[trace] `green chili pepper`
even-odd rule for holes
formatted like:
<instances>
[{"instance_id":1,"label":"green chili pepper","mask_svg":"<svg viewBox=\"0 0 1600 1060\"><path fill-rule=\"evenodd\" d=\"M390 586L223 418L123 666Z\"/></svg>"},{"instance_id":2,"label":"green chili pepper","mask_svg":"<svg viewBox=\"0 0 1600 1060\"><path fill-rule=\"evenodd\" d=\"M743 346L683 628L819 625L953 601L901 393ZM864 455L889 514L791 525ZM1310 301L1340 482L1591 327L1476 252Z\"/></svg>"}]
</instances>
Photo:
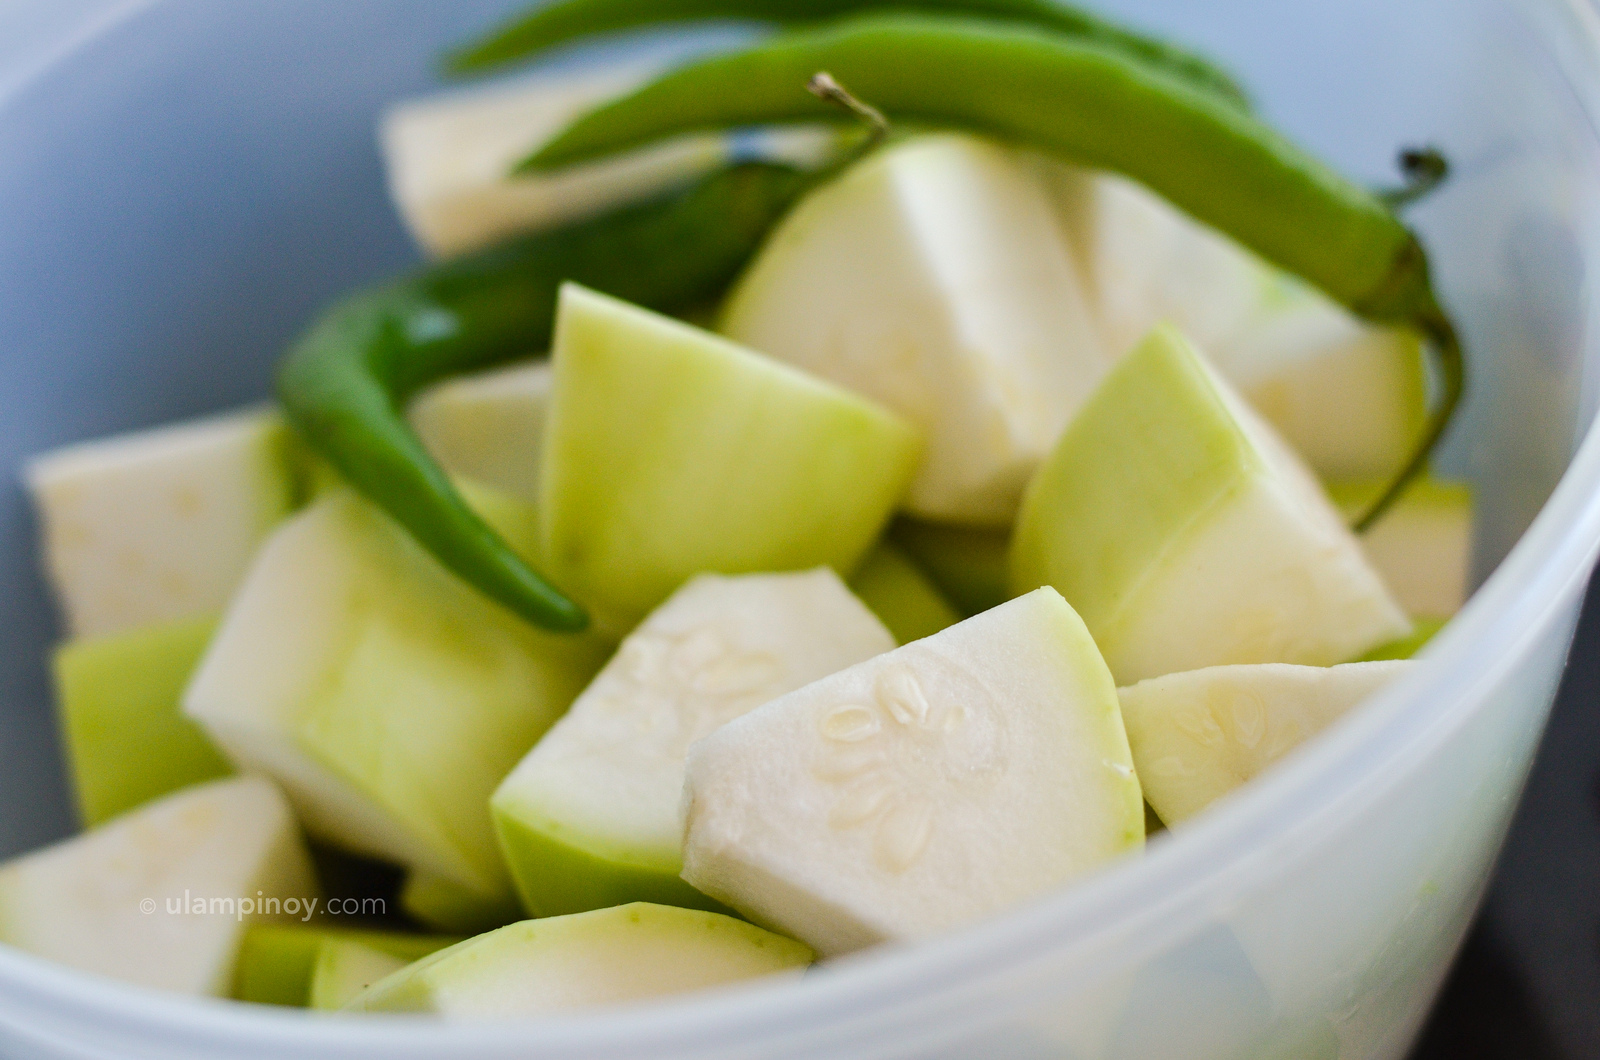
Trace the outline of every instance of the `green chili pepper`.
<instances>
[{"instance_id":1,"label":"green chili pepper","mask_svg":"<svg viewBox=\"0 0 1600 1060\"><path fill-rule=\"evenodd\" d=\"M1052 0L557 0L511 20L479 42L455 51L447 60L446 68L455 73L473 73L528 57L584 36L664 23L719 19L751 20L787 26L874 10L924 10L1029 23L1064 34L1094 40L1123 50L1248 108L1248 96L1228 74L1200 56L1129 30L1082 9Z\"/></svg>"},{"instance_id":2,"label":"green chili pepper","mask_svg":"<svg viewBox=\"0 0 1600 1060\"><path fill-rule=\"evenodd\" d=\"M406 423L403 411L408 398L436 379L541 352L550 341L558 287L570 279L661 311L674 312L710 302L722 293L785 209L824 174L752 162L723 170L672 194L595 219L524 237L348 298L332 306L290 350L278 373L278 393L290 422L354 487L383 508L450 570L523 618L553 630L578 631L588 623L583 610L543 579L470 509Z\"/></svg>"},{"instance_id":3,"label":"green chili pepper","mask_svg":"<svg viewBox=\"0 0 1600 1060\"><path fill-rule=\"evenodd\" d=\"M525 169L552 169L689 131L832 118L831 109L799 87L818 70L828 70L896 120L955 127L1044 149L1078 163L1127 175L1290 272L1306 279L1364 318L1414 326L1430 338L1440 367L1441 394L1411 460L1357 526L1368 527L1421 469L1446 428L1461 395L1464 371L1459 342L1432 289L1425 252L1414 235L1378 195L1355 185L1258 120L1196 87L1107 45L992 20L925 15L876 15L776 36L743 51L695 61L580 119L522 164Z\"/></svg>"}]
</instances>

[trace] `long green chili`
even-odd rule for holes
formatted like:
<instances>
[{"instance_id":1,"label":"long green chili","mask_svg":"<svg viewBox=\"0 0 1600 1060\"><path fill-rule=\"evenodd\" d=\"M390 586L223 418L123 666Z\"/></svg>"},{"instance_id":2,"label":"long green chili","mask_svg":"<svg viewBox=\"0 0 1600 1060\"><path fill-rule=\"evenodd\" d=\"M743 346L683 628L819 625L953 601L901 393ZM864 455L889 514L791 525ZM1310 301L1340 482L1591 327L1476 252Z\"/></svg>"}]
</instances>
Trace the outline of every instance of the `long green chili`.
<instances>
[{"instance_id":1,"label":"long green chili","mask_svg":"<svg viewBox=\"0 0 1600 1060\"><path fill-rule=\"evenodd\" d=\"M521 238L339 301L291 348L278 373L277 391L291 423L352 485L385 510L448 568L480 591L538 626L576 632L588 622L583 610L540 576L465 504L447 476L422 445L403 417L405 402L419 389L440 378L538 353L548 346L559 285L570 279L661 311L672 312L707 304L722 293L784 210L822 175L752 162L724 170L667 195L608 215Z\"/></svg>"},{"instance_id":2,"label":"long green chili","mask_svg":"<svg viewBox=\"0 0 1600 1060\"><path fill-rule=\"evenodd\" d=\"M874 10L911 10L970 15L1032 24L1066 35L1093 40L1117 48L1241 105L1248 106L1248 96L1228 74L1201 56L1125 28L1081 8L1052 0L555 0L507 22L484 38L449 55L446 68L456 73L474 73L536 55L558 45L593 34L619 31L650 25L712 19L757 21L791 27L828 18Z\"/></svg>"},{"instance_id":3,"label":"long green chili","mask_svg":"<svg viewBox=\"0 0 1600 1060\"><path fill-rule=\"evenodd\" d=\"M1257 119L1183 80L1106 45L993 20L905 14L865 16L774 37L743 51L695 61L581 118L523 163L527 169L554 169L688 131L833 118L832 109L800 88L819 69L833 73L896 120L959 128L1038 147L1084 165L1124 173L1288 271L1310 281L1365 319L1414 326L1429 338L1438 362L1442 390L1412 457L1357 526L1369 527L1423 467L1448 424L1462 392L1464 368L1458 340L1432 289L1426 255L1419 241L1382 198L1341 176Z\"/></svg>"}]
</instances>

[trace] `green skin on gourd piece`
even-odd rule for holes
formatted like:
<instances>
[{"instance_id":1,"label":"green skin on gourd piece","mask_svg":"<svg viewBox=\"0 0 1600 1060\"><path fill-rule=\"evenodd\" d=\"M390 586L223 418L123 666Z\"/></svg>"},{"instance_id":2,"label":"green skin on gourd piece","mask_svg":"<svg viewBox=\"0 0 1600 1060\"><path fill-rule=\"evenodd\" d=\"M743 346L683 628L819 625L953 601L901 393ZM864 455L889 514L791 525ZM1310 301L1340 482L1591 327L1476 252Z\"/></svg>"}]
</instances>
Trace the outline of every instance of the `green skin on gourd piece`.
<instances>
[{"instance_id":1,"label":"green skin on gourd piece","mask_svg":"<svg viewBox=\"0 0 1600 1060\"><path fill-rule=\"evenodd\" d=\"M309 994L309 1008L322 1011L331 1011L340 1009L371 985L405 967L409 962L377 948L352 940L329 940L321 946L312 970Z\"/></svg>"},{"instance_id":2,"label":"green skin on gourd piece","mask_svg":"<svg viewBox=\"0 0 1600 1060\"><path fill-rule=\"evenodd\" d=\"M1308 470L1206 363L1178 331L1162 325L1116 367L1064 435L1028 490L1012 543L1011 574L1014 592L1052 584L1078 609L1120 682L1228 663L1289 662L1323 666L1337 664L1411 632L1411 625Z\"/></svg>"},{"instance_id":3,"label":"green skin on gourd piece","mask_svg":"<svg viewBox=\"0 0 1600 1060\"><path fill-rule=\"evenodd\" d=\"M934 634L957 623L962 618L933 584L926 573L899 548L886 541L874 548L850 581L850 588L884 623L902 645Z\"/></svg>"},{"instance_id":4,"label":"green skin on gourd piece","mask_svg":"<svg viewBox=\"0 0 1600 1060\"><path fill-rule=\"evenodd\" d=\"M711 912L640 903L514 924L431 955L374 984L348 1004L347 1010L374 1012L426 1012L458 1017L551 1014L670 995L782 972L797 973L813 960L813 952L799 943L738 920Z\"/></svg>"},{"instance_id":5,"label":"green skin on gourd piece","mask_svg":"<svg viewBox=\"0 0 1600 1060\"><path fill-rule=\"evenodd\" d=\"M727 907L695 889L677 876L681 863L641 864L637 850L594 851L592 836L570 834L561 822L545 819L532 826L524 819L528 814L505 809L494 816L507 863L514 867L529 866L523 886L524 904L536 915L554 915L607 907L633 901L727 913Z\"/></svg>"},{"instance_id":6,"label":"green skin on gourd piece","mask_svg":"<svg viewBox=\"0 0 1600 1060\"><path fill-rule=\"evenodd\" d=\"M399 932L330 928L318 925L286 924L265 924L252 927L244 935L235 967L232 995L236 1000L305 1008L309 1004L312 982L319 955L328 944L358 944L409 963L463 940L460 936L407 934Z\"/></svg>"},{"instance_id":7,"label":"green skin on gourd piece","mask_svg":"<svg viewBox=\"0 0 1600 1060\"><path fill-rule=\"evenodd\" d=\"M1008 561L1011 538L1009 530L935 523L901 517L892 526L888 537L919 565L948 600L970 617L1010 600Z\"/></svg>"},{"instance_id":8,"label":"green skin on gourd piece","mask_svg":"<svg viewBox=\"0 0 1600 1060\"><path fill-rule=\"evenodd\" d=\"M1414 618L1414 630L1411 635L1388 643L1365 654L1358 661L1411 660L1442 630L1449 620L1445 618Z\"/></svg>"},{"instance_id":9,"label":"green skin on gourd piece","mask_svg":"<svg viewBox=\"0 0 1600 1060\"><path fill-rule=\"evenodd\" d=\"M519 920L524 915L521 906L510 894L485 895L463 887L446 878L425 872L411 871L406 876L399 895L400 908L412 919L432 930L467 935L476 935Z\"/></svg>"},{"instance_id":10,"label":"green skin on gourd piece","mask_svg":"<svg viewBox=\"0 0 1600 1060\"><path fill-rule=\"evenodd\" d=\"M914 472L921 442L909 424L872 402L687 325L570 284L562 290L553 349L554 376L540 479L541 554L552 579L591 610L600 626L619 632L629 629L694 573L808 569L822 564L851 572L879 535Z\"/></svg>"},{"instance_id":11,"label":"green skin on gourd piece","mask_svg":"<svg viewBox=\"0 0 1600 1060\"><path fill-rule=\"evenodd\" d=\"M125 633L71 641L58 648L53 659L59 718L79 814L84 826L92 826L169 792L231 773L231 766L198 725L181 714L181 695L218 623L210 617L156 625Z\"/></svg>"},{"instance_id":12,"label":"green skin on gourd piece","mask_svg":"<svg viewBox=\"0 0 1600 1060\"><path fill-rule=\"evenodd\" d=\"M185 707L239 763L268 773L283 784L309 832L336 846L444 877L488 903L510 900L511 886L495 843L487 802L494 786L575 697L602 661L608 646L592 638L553 635L528 626L450 575L375 507L346 490L337 489L285 524L265 546L185 696ZM526 546L532 531L532 512L520 501L468 486L467 497L503 535Z\"/></svg>"}]
</instances>

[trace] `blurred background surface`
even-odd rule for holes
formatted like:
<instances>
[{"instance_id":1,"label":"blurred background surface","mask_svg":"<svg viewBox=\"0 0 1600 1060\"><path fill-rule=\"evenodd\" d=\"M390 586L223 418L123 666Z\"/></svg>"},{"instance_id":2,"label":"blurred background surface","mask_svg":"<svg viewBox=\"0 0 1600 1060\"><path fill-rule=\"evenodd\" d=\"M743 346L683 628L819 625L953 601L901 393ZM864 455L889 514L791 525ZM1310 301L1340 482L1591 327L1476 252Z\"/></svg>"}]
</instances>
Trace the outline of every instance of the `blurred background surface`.
<instances>
[{"instance_id":1,"label":"blurred background surface","mask_svg":"<svg viewBox=\"0 0 1600 1060\"><path fill-rule=\"evenodd\" d=\"M1413 1056L1413 1060L1595 1060L1600 1057L1600 581L1592 582L1562 690L1484 907Z\"/></svg>"}]
</instances>

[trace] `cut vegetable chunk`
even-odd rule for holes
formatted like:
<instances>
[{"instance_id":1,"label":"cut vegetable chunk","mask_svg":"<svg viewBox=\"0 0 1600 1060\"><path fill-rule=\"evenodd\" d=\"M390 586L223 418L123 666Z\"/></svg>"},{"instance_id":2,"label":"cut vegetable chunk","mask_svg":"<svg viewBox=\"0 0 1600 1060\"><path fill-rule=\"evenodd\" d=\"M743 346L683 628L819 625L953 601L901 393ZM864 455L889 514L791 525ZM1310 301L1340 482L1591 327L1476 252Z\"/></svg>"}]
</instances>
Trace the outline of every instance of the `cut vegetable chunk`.
<instances>
[{"instance_id":1,"label":"cut vegetable chunk","mask_svg":"<svg viewBox=\"0 0 1600 1060\"><path fill-rule=\"evenodd\" d=\"M548 362L520 365L444 382L420 394L409 410L409 420L426 447L447 472L507 493L529 503L536 501L541 446L552 375Z\"/></svg>"},{"instance_id":2,"label":"cut vegetable chunk","mask_svg":"<svg viewBox=\"0 0 1600 1060\"><path fill-rule=\"evenodd\" d=\"M1110 675L1083 623L1055 590L1045 588L929 637L814 683L736 719L690 749L686 787L685 880L748 916L802 940L827 957L888 940L916 939L977 919L1079 876L1143 843L1144 809Z\"/></svg>"},{"instance_id":3,"label":"cut vegetable chunk","mask_svg":"<svg viewBox=\"0 0 1600 1060\"><path fill-rule=\"evenodd\" d=\"M1053 218L1049 195L1038 173L1005 148L963 135L925 136L878 153L805 199L780 226L732 293L720 329L736 341L875 397L924 429L929 449L909 495L908 510L932 518L997 525L1010 523L1028 478L1074 411L1111 364L1080 283L1076 266Z\"/></svg>"},{"instance_id":4,"label":"cut vegetable chunk","mask_svg":"<svg viewBox=\"0 0 1600 1060\"><path fill-rule=\"evenodd\" d=\"M318 1010L339 1010L373 984L403 968L410 962L357 941L347 940L330 940L320 947L313 969L309 993L309 1007Z\"/></svg>"},{"instance_id":5,"label":"cut vegetable chunk","mask_svg":"<svg viewBox=\"0 0 1600 1060\"><path fill-rule=\"evenodd\" d=\"M1045 162L1065 227L1079 255L1108 348L1117 356L1134 347L1154 326L1165 321L1183 330L1210 358L1215 366L1322 477L1388 477L1397 472L1414 448L1427 415L1425 368L1420 337L1410 330L1369 325L1315 289L1273 267L1217 231L1194 220L1142 186L1122 177Z\"/></svg>"},{"instance_id":6,"label":"cut vegetable chunk","mask_svg":"<svg viewBox=\"0 0 1600 1060\"><path fill-rule=\"evenodd\" d=\"M1411 329L1369 325L1294 277L1280 275L1253 322L1219 348L1218 367L1317 473L1325 479L1393 476L1410 458L1424 429L1427 413L1425 359L1421 337Z\"/></svg>"},{"instance_id":7,"label":"cut vegetable chunk","mask_svg":"<svg viewBox=\"0 0 1600 1060\"><path fill-rule=\"evenodd\" d=\"M902 518L892 525L889 538L916 561L949 600L961 608L968 618L1010 600L1008 561L1011 538L1010 530L959 526Z\"/></svg>"},{"instance_id":8,"label":"cut vegetable chunk","mask_svg":"<svg viewBox=\"0 0 1600 1060\"><path fill-rule=\"evenodd\" d=\"M727 722L780 695L896 647L892 635L829 569L800 573L722 577L706 574L691 581L646 619L574 705L497 790L492 804L502 845L527 908L538 915L569 913L637 900L710 909L717 905L681 880L683 823L680 814L685 757L691 744Z\"/></svg>"},{"instance_id":9,"label":"cut vegetable chunk","mask_svg":"<svg viewBox=\"0 0 1600 1060\"><path fill-rule=\"evenodd\" d=\"M1176 330L1162 326L1123 361L1065 434L1028 492L1012 546L1012 586L1018 592L1052 584L1078 609L1120 683L1221 664L1277 662L1332 666L1410 633L1410 624L1309 472Z\"/></svg>"},{"instance_id":10,"label":"cut vegetable chunk","mask_svg":"<svg viewBox=\"0 0 1600 1060\"><path fill-rule=\"evenodd\" d=\"M57 649L53 661L60 722L80 819L91 827L145 802L187 786L227 775L232 767L198 725L181 713L181 695L218 624L213 617L162 624L104 637L74 640Z\"/></svg>"},{"instance_id":11,"label":"cut vegetable chunk","mask_svg":"<svg viewBox=\"0 0 1600 1060\"><path fill-rule=\"evenodd\" d=\"M25 476L42 523L46 566L72 636L101 636L156 623L220 613L270 529L289 512L295 485L287 454L286 431L276 414L253 410L79 444L33 459Z\"/></svg>"},{"instance_id":12,"label":"cut vegetable chunk","mask_svg":"<svg viewBox=\"0 0 1600 1060\"><path fill-rule=\"evenodd\" d=\"M562 289L553 353L555 375L541 474L541 552L554 580L590 608L602 625L624 633L694 574L806 569L821 565L852 572L879 534L910 479L920 447L915 430L881 406L697 329L571 284Z\"/></svg>"},{"instance_id":13,"label":"cut vegetable chunk","mask_svg":"<svg viewBox=\"0 0 1600 1060\"><path fill-rule=\"evenodd\" d=\"M84 834L0 865L0 941L64 964L146 986L199 995L224 995L229 988L235 955L247 924L258 918L291 914L282 904L293 898L295 908L318 895L309 860L288 805L273 784L257 776L211 782L164 798Z\"/></svg>"},{"instance_id":14,"label":"cut vegetable chunk","mask_svg":"<svg viewBox=\"0 0 1600 1060\"><path fill-rule=\"evenodd\" d=\"M512 175L515 163L582 113L601 102L636 87L659 67L659 62L635 63L576 76L542 77L409 101L386 113L380 132L392 199L416 240L437 257L459 255L520 231L532 231L576 218L710 169L721 160L720 137L707 133L551 177Z\"/></svg>"},{"instance_id":15,"label":"cut vegetable chunk","mask_svg":"<svg viewBox=\"0 0 1600 1060\"><path fill-rule=\"evenodd\" d=\"M1222 666L1153 678L1120 690L1122 710L1136 767L1149 803L1168 826L1185 821L1264 770L1416 664L1400 661L1354 663L1327 668L1277 664Z\"/></svg>"},{"instance_id":16,"label":"cut vegetable chunk","mask_svg":"<svg viewBox=\"0 0 1600 1060\"><path fill-rule=\"evenodd\" d=\"M633 89L659 71L668 58L653 56L604 67L535 76L478 88L458 89L402 103L387 112L379 129L391 197L414 238L434 256L449 257L475 250L501 239L574 221L682 184L736 159L780 158L802 166L817 165L830 148L835 134L824 128L744 130L737 136L716 132L692 134L550 175L512 172L517 162L594 106Z\"/></svg>"},{"instance_id":17,"label":"cut vegetable chunk","mask_svg":"<svg viewBox=\"0 0 1600 1060\"><path fill-rule=\"evenodd\" d=\"M889 629L898 644L905 644L929 636L957 623L962 618L917 565L897 547L885 541L873 549L851 580L850 588Z\"/></svg>"},{"instance_id":18,"label":"cut vegetable chunk","mask_svg":"<svg viewBox=\"0 0 1600 1060\"><path fill-rule=\"evenodd\" d=\"M321 952L328 946L354 944L392 957L399 967L463 940L458 936L415 935L396 932L359 929L335 929L303 923L289 924L268 923L251 926L244 936L235 966L233 997L238 1000L306 1008L311 1002L312 982Z\"/></svg>"},{"instance_id":19,"label":"cut vegetable chunk","mask_svg":"<svg viewBox=\"0 0 1600 1060\"><path fill-rule=\"evenodd\" d=\"M1376 525L1359 539L1375 568L1380 571L1402 606L1416 618L1441 621L1453 616L1466 601L1470 583L1473 537L1473 499L1470 485L1428 477L1413 482ZM1345 513L1363 513L1385 484L1377 482L1330 483L1329 493Z\"/></svg>"},{"instance_id":20,"label":"cut vegetable chunk","mask_svg":"<svg viewBox=\"0 0 1600 1060\"><path fill-rule=\"evenodd\" d=\"M522 919L524 912L515 894L503 893L488 895L467 888L446 878L413 869L406 875L399 897L400 906L408 916L431 929L464 935L477 935Z\"/></svg>"},{"instance_id":21,"label":"cut vegetable chunk","mask_svg":"<svg viewBox=\"0 0 1600 1060\"><path fill-rule=\"evenodd\" d=\"M1421 651L1444 627L1448 623L1448 619L1422 618L1414 620L1413 633L1409 636L1383 645L1365 654L1358 661L1362 662L1411 659Z\"/></svg>"},{"instance_id":22,"label":"cut vegetable chunk","mask_svg":"<svg viewBox=\"0 0 1600 1060\"><path fill-rule=\"evenodd\" d=\"M637 903L619 907L515 924L457 945L407 967L358 995L347 1008L360 1011L428 1012L450 1017L542 1015L672 995L780 973L798 974L813 958L806 946L737 920L711 912Z\"/></svg>"},{"instance_id":23,"label":"cut vegetable chunk","mask_svg":"<svg viewBox=\"0 0 1600 1060\"><path fill-rule=\"evenodd\" d=\"M1043 169L1068 243L1075 253L1107 348L1115 358L1134 348L1158 323L1169 321L1208 349L1238 332L1260 304L1269 281L1267 266L1225 237L1192 219L1155 193L1128 178L1061 163L1052 158L1030 155Z\"/></svg>"},{"instance_id":24,"label":"cut vegetable chunk","mask_svg":"<svg viewBox=\"0 0 1600 1060\"><path fill-rule=\"evenodd\" d=\"M491 901L512 889L496 847L486 803L496 784L569 704L601 662L601 647L586 639L547 634L522 623L449 574L377 509L351 492L339 489L321 499L274 534L261 553L185 695L185 709L241 767L266 773L282 782L309 832L336 846L438 875ZM525 505L474 488L467 497L512 542L527 542L533 518Z\"/></svg>"}]
</instances>

